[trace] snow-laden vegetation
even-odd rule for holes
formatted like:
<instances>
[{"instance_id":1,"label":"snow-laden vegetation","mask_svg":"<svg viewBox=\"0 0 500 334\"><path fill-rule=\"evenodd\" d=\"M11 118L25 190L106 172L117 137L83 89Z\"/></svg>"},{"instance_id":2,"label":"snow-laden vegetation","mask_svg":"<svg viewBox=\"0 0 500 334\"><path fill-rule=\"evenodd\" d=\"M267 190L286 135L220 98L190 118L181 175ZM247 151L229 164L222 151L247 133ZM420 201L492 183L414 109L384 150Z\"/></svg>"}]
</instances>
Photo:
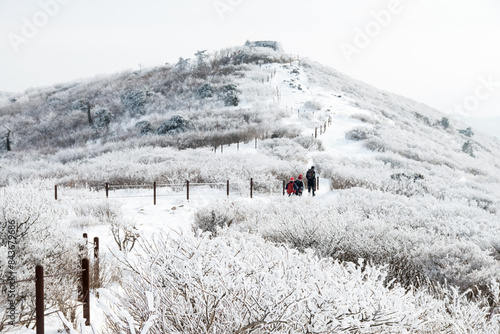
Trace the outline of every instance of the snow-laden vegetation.
<instances>
[{"instance_id":1,"label":"snow-laden vegetation","mask_svg":"<svg viewBox=\"0 0 500 334\"><path fill-rule=\"evenodd\" d=\"M101 332L284 333L354 332L359 333L498 333L500 329L499 309L500 245L500 142L419 103L374 88L311 61L264 48L249 45L210 54L200 50L193 61L182 59L176 64L54 87L31 89L0 107L0 152L1 216L0 277L5 278L8 255L5 240L10 222L18 224L18 279L32 276L34 266L42 262L51 272L66 271L78 265L82 232L98 233L109 248L103 256L101 281L92 283L99 291L96 328ZM316 197L281 197L282 182L305 172L314 164L322 185ZM75 284L70 279L60 285L66 293L50 287L47 302L49 310L58 310L75 327L81 314L73 309ZM30 320L34 307L29 283L18 286L17 320ZM142 203L154 181L162 186L157 206ZM105 182L118 186L135 188L114 193L107 200L100 190ZM192 200L185 200L184 181L212 184L192 189ZM229 199L221 188L228 179L232 185ZM254 199L248 198L250 178L254 181ZM54 201L53 186L59 184L59 201ZM3 292L0 305L9 298Z\"/></svg>"}]
</instances>

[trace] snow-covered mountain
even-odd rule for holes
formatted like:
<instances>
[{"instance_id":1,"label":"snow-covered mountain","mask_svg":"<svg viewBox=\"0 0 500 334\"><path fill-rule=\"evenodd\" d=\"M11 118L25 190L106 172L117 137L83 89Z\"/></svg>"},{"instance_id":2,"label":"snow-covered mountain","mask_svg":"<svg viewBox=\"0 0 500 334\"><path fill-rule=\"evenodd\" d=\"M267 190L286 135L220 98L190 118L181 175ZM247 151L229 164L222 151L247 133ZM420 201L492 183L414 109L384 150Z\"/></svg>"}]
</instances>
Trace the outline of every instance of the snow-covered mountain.
<instances>
[{"instance_id":1,"label":"snow-covered mountain","mask_svg":"<svg viewBox=\"0 0 500 334\"><path fill-rule=\"evenodd\" d=\"M495 333L499 328L500 226L500 141L420 103L372 87L308 59L293 57L280 50L254 44L209 54L200 51L194 61L180 59L176 65L124 73L83 83L32 90L0 109L0 123L10 130L11 151L0 154L0 181L5 190L0 196L6 222L25 221L27 216L41 216L27 236L36 240L38 230L51 237L49 226L58 226L70 241L84 232L99 234L120 261L106 253L111 266L95 312L101 327L115 332L129 331L132 318L137 332L151 326L152 333L209 331L220 332L320 332L399 333L456 332ZM70 269L71 263L54 260L72 245L63 241L55 251L50 244L20 241L19 252L27 277L34 262L44 262L53 271ZM317 196L282 197L283 182L304 174L314 164L320 182ZM96 191L106 182L116 187L108 200ZM160 184L158 205L151 204L151 184ZM187 179L196 185L187 201L184 185ZM55 184L60 186L58 201L47 199ZM55 301L57 292L50 292L46 300ZM124 289L120 299L111 295ZM254 198L249 198L250 179ZM61 313L70 318L69 307ZM225 194L228 179L231 195Z\"/></svg>"}]
</instances>

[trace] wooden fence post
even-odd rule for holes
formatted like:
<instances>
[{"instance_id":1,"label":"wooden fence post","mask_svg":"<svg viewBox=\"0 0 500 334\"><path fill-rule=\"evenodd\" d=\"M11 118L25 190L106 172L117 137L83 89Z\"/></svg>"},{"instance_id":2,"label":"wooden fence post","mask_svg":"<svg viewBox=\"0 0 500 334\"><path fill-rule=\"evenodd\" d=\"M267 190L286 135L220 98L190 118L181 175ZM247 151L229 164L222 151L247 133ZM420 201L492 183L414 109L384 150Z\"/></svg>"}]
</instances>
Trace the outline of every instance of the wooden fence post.
<instances>
[{"instance_id":1,"label":"wooden fence post","mask_svg":"<svg viewBox=\"0 0 500 334\"><path fill-rule=\"evenodd\" d=\"M54 190L55 188L55 199L57 202L58 198L58 187L56 184Z\"/></svg>"},{"instance_id":2,"label":"wooden fence post","mask_svg":"<svg viewBox=\"0 0 500 334\"><path fill-rule=\"evenodd\" d=\"M229 197L230 192L229 181L228 179L227 181L227 196Z\"/></svg>"},{"instance_id":3,"label":"wooden fence post","mask_svg":"<svg viewBox=\"0 0 500 334\"><path fill-rule=\"evenodd\" d=\"M154 201L154 205L156 205L156 181L154 181L153 186L153 191Z\"/></svg>"},{"instance_id":4,"label":"wooden fence post","mask_svg":"<svg viewBox=\"0 0 500 334\"><path fill-rule=\"evenodd\" d=\"M100 288L100 284L99 265L99 239L98 237L94 237L94 277L95 287L96 289ZM95 296L99 297L99 295L97 291Z\"/></svg>"},{"instance_id":5,"label":"wooden fence post","mask_svg":"<svg viewBox=\"0 0 500 334\"><path fill-rule=\"evenodd\" d=\"M187 179L186 183L187 191L187 199L189 202L189 182Z\"/></svg>"},{"instance_id":6,"label":"wooden fence post","mask_svg":"<svg viewBox=\"0 0 500 334\"><path fill-rule=\"evenodd\" d=\"M109 183L107 183L105 184L106 198L108 198L109 192Z\"/></svg>"},{"instance_id":7,"label":"wooden fence post","mask_svg":"<svg viewBox=\"0 0 500 334\"><path fill-rule=\"evenodd\" d=\"M250 198L253 198L253 178L251 178L250 183Z\"/></svg>"},{"instance_id":8,"label":"wooden fence post","mask_svg":"<svg viewBox=\"0 0 500 334\"><path fill-rule=\"evenodd\" d=\"M223 154L223 144L221 144L221 154Z\"/></svg>"},{"instance_id":9,"label":"wooden fence post","mask_svg":"<svg viewBox=\"0 0 500 334\"><path fill-rule=\"evenodd\" d=\"M85 324L86 326L90 326L90 297L89 280L90 276L89 269L89 262L88 258L83 258L82 261L82 292L83 312L83 316L86 320Z\"/></svg>"},{"instance_id":10,"label":"wooden fence post","mask_svg":"<svg viewBox=\"0 0 500 334\"><path fill-rule=\"evenodd\" d=\"M318 175L316 182L316 190L319 190L319 177Z\"/></svg>"},{"instance_id":11,"label":"wooden fence post","mask_svg":"<svg viewBox=\"0 0 500 334\"><path fill-rule=\"evenodd\" d=\"M315 138L317 138L317 131L318 133L317 129L318 130L316 126L315 131Z\"/></svg>"},{"instance_id":12,"label":"wooden fence post","mask_svg":"<svg viewBox=\"0 0 500 334\"><path fill-rule=\"evenodd\" d=\"M255 138L255 147L257 150L257 138Z\"/></svg>"},{"instance_id":13,"label":"wooden fence post","mask_svg":"<svg viewBox=\"0 0 500 334\"><path fill-rule=\"evenodd\" d=\"M35 269L35 275L36 279L35 283L36 293L36 334L44 334L44 271L42 265L37 265Z\"/></svg>"},{"instance_id":14,"label":"wooden fence post","mask_svg":"<svg viewBox=\"0 0 500 334\"><path fill-rule=\"evenodd\" d=\"M239 151L239 140L237 143L237 151Z\"/></svg>"},{"instance_id":15,"label":"wooden fence post","mask_svg":"<svg viewBox=\"0 0 500 334\"><path fill-rule=\"evenodd\" d=\"M285 196L286 186L286 182L287 181L283 180L283 196Z\"/></svg>"}]
</instances>

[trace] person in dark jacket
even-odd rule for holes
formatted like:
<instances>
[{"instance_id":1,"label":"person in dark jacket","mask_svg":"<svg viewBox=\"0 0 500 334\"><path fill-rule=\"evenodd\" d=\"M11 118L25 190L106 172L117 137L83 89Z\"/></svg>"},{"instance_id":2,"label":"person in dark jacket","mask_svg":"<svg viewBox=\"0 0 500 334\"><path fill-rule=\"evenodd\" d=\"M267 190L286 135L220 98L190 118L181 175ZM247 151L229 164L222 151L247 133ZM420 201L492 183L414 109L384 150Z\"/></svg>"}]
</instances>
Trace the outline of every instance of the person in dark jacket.
<instances>
[{"instance_id":1,"label":"person in dark jacket","mask_svg":"<svg viewBox=\"0 0 500 334\"><path fill-rule=\"evenodd\" d=\"M303 191L304 187L304 184L302 178L302 173L295 182L296 186L297 186L297 190L295 194L298 196L302 196Z\"/></svg>"},{"instance_id":2,"label":"person in dark jacket","mask_svg":"<svg viewBox=\"0 0 500 334\"><path fill-rule=\"evenodd\" d=\"M307 171L306 176L308 188L308 193L311 194L311 189L312 191L312 196L315 196L316 182L316 178L315 167L313 166Z\"/></svg>"}]
</instances>

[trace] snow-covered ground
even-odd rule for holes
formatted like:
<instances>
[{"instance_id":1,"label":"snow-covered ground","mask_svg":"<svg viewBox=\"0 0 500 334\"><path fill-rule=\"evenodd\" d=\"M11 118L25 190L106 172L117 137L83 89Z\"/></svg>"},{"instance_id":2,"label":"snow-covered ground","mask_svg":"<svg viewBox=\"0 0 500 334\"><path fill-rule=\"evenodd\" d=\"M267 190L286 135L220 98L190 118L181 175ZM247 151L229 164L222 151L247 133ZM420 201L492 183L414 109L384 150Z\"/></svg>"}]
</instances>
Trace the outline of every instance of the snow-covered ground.
<instances>
[{"instance_id":1,"label":"snow-covered ground","mask_svg":"<svg viewBox=\"0 0 500 334\"><path fill-rule=\"evenodd\" d=\"M454 229L446 225L449 212L432 200L425 202L431 195L425 194L422 198L416 197L416 202L429 204L430 208L404 206L412 200L411 196L390 197L391 175L425 171L429 187L437 186L433 177L442 178L441 166L430 159L417 166L418 156L405 160L399 155L385 156L383 163L377 160L381 151L368 150L362 141L346 140L346 133L357 128L375 129L375 123L379 128L394 127L396 122L370 110L342 92L312 83L297 61L290 64L274 64L264 65L255 70L254 76L269 77L269 82L262 81L275 92L274 102L280 109L290 112L284 123L288 126L299 128L304 137L314 136L315 128L322 145L322 151L309 150L302 159L308 163L303 165L302 176L306 174L307 168L330 161L338 163L328 170L328 175L319 174L320 182L317 196L313 198L305 193L303 197L283 197L279 183L269 192L253 191L254 200L250 198L249 179L236 187L230 182L229 203L237 203L243 206L258 201L263 207L272 208L273 203L289 202L299 207L299 214L303 207L325 205L320 208L325 210L339 203L342 190L332 190L332 169L343 167L355 176L357 166L349 165L358 161L382 165L406 166L381 171L373 170L367 192L350 193L361 207L366 200L368 206L371 198L377 198L373 211L362 212L363 219L375 216L374 220L363 221L360 225L349 226L353 221L358 220L356 208L349 207L350 202L344 199L346 207L335 211L341 211L345 209L348 213L345 218L337 216L327 217L317 226L331 232L328 227L337 223L340 231L356 236L365 233L374 239L378 237L387 242L379 246L376 241L359 238L357 248L362 249L361 243L374 244L373 249L390 248L399 242L404 243L406 236L420 229L445 230L442 234L447 236L457 234L457 244L472 254L480 247L470 245L468 240L478 238L473 231L477 228L459 208L453 214L458 226ZM114 263L125 255L119 252L110 227L102 222L91 221L77 226L71 208L99 203L108 203L121 212L120 218L136 229L140 235L139 240L151 240L161 236L167 240L196 235L193 226L196 212L224 202L227 197L225 183L211 184L192 184L187 198L186 188L180 184L176 189L160 185L157 190L157 202L153 205L153 190L149 188L131 187L111 188L108 199L102 190L98 192L79 189L59 188L57 205L70 214L63 219L68 223L70 234L79 239L83 233L88 233L90 238L99 237L103 257ZM116 284L101 291L100 299L93 293L91 299L91 315L93 328L87 328L88 332L101 333L104 326L104 314L109 311L108 304L113 292L121 291ZM235 160L242 155L259 158L260 145L251 142L227 145L215 153L227 157L227 161ZM437 243L436 248L443 253L428 261L444 261L449 258L448 239L437 233L428 237ZM454 195L461 192L437 187L436 192L450 202L450 212L466 200L462 198L455 200ZM463 184L488 176L478 171L466 175L459 170L450 175L450 180L464 180ZM57 315L51 315L46 321L48 334L56 333L63 327ZM495 199L474 197L478 206L496 205ZM424 209L433 210L437 218L431 217L432 222L424 219L418 215ZM390 211L389 207L402 212L400 216L387 218L381 214ZM240 108L252 108L255 102L243 96ZM396 235L396 228L402 228L406 221L411 227L400 235ZM409 193L415 187L420 190L418 183L409 182ZM432 257L419 248L423 261ZM358 121L359 115L368 117L372 122ZM129 256L134 257L141 249L136 246ZM22 330L16 334L32 334L33 330ZM494 231L490 243L498 242ZM405 147L400 151L408 155L409 150ZM427 234L422 231L422 240L427 240ZM318 130L327 122L326 131ZM343 282L351 289L353 282ZM207 147L201 149L209 152L214 149ZM384 187L388 188L387 195L381 191ZM380 289L371 294L380 296ZM401 114L406 116L409 112L404 109ZM356 281L358 287L365 283ZM400 106L395 102L394 111ZM458 258L464 255L452 253ZM54 196L49 190L47 196ZM256 224L266 224L257 220ZM342 167L340 162L347 161ZM401 137L408 137L406 132ZM199 162L202 169L204 162ZM376 100L367 99L371 103ZM422 314L426 312L422 306ZM463 143L453 143L459 146ZM429 149L435 148L430 144ZM347 189L355 186L349 185Z\"/></svg>"}]
</instances>

